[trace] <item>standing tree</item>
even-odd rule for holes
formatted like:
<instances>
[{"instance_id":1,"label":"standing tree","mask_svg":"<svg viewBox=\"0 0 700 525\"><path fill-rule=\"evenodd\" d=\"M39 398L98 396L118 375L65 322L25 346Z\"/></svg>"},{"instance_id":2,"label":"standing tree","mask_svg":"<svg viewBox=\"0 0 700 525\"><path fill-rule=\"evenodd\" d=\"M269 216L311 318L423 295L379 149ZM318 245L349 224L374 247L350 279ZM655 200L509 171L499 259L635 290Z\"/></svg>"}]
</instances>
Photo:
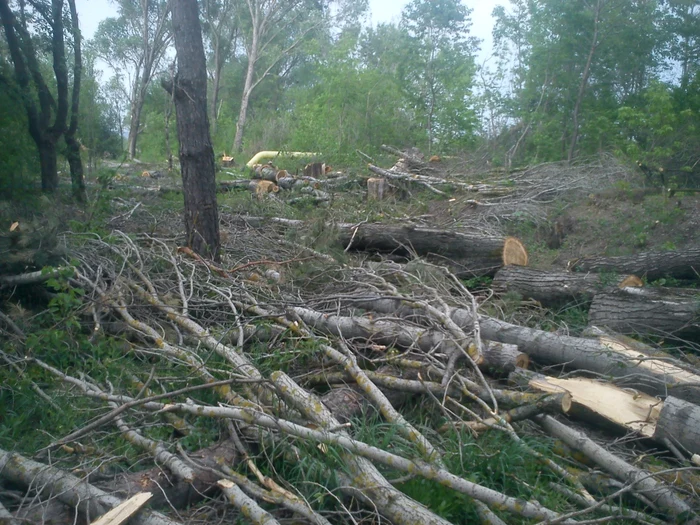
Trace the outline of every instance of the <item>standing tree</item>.
<instances>
[{"instance_id":1,"label":"standing tree","mask_svg":"<svg viewBox=\"0 0 700 525\"><path fill-rule=\"evenodd\" d=\"M407 48L408 57L400 66L400 74L404 88L413 105L416 116L422 123L426 131L429 152L438 140L444 145L467 142L472 138L477 125L475 111L469 107L474 71L474 53L476 41L469 37L470 11L458 0L413 0L403 9L401 26L408 35Z\"/></svg>"},{"instance_id":2,"label":"standing tree","mask_svg":"<svg viewBox=\"0 0 700 525\"><path fill-rule=\"evenodd\" d=\"M235 55L239 29L238 22L239 18L238 11L242 5L240 0L204 0L202 9L205 22L204 33L210 48L210 75L212 84L210 106L210 119L212 127L212 133L216 134L218 115L218 103L221 84L221 76L224 65L231 57Z\"/></svg>"},{"instance_id":3,"label":"standing tree","mask_svg":"<svg viewBox=\"0 0 700 525\"><path fill-rule=\"evenodd\" d=\"M168 24L168 0L118 0L119 14L118 18L109 18L100 22L94 41L96 50L108 63L121 79L125 74L129 80L128 88L130 108L128 143L128 156L133 159L136 155L138 136L141 130L141 115L145 99L152 79L157 72L171 39L171 33Z\"/></svg>"},{"instance_id":4,"label":"standing tree","mask_svg":"<svg viewBox=\"0 0 700 525\"><path fill-rule=\"evenodd\" d=\"M81 154L81 144L76 135L80 118L79 104L81 87L82 69L81 37L75 0L68 0L71 17L71 32L74 52L73 75L73 83L71 101L70 122L65 132L64 139L66 143L66 157L69 163L74 197L81 202L86 201L86 192Z\"/></svg>"},{"instance_id":5,"label":"standing tree","mask_svg":"<svg viewBox=\"0 0 700 525\"><path fill-rule=\"evenodd\" d=\"M211 141L207 111L207 77L206 62L196 0L172 0L172 16L174 40L177 56L177 72L173 82L163 81L164 87L172 93L175 105L180 152L180 160L183 183L185 211L185 222L188 246L201 255L217 260L219 256L220 243L218 213L216 195L214 154Z\"/></svg>"},{"instance_id":6,"label":"standing tree","mask_svg":"<svg viewBox=\"0 0 700 525\"><path fill-rule=\"evenodd\" d=\"M62 135L66 133L69 110L69 78L66 57L64 33L64 0L36 1L31 3L36 12L49 29L54 78L47 81L33 37L29 30L29 17L24 3L19 4L19 17L12 11L8 0L0 0L0 15L14 69L16 82L23 92L22 97L28 120L29 132L38 149L40 161L42 191L55 192L58 187L57 158L57 144ZM82 164L79 159L70 163L75 195L83 196L84 186L82 175ZM73 102L76 112L80 85L80 41L74 39L75 63L74 75L77 75L73 93ZM78 22L74 7L71 3L72 26L75 35ZM50 86L55 83L55 97Z\"/></svg>"},{"instance_id":7,"label":"standing tree","mask_svg":"<svg viewBox=\"0 0 700 525\"><path fill-rule=\"evenodd\" d=\"M319 18L314 19L314 15L325 10L327 1L309 0L246 0L247 6L246 34L243 35L248 60L235 136L232 149L238 152L242 151L243 133L247 119L250 98L253 91L272 71L284 58L289 56L304 40L311 31L322 24ZM266 59L265 69L259 71L261 59Z\"/></svg>"}]
</instances>

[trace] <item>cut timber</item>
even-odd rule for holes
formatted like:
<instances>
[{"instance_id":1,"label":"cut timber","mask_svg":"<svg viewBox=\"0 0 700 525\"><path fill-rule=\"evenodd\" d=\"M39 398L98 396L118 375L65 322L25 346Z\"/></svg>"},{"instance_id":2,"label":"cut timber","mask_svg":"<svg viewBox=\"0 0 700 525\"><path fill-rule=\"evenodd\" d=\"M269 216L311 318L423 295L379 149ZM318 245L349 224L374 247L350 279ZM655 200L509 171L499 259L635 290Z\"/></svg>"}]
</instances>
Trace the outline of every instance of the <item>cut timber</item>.
<instances>
[{"instance_id":1,"label":"cut timber","mask_svg":"<svg viewBox=\"0 0 700 525\"><path fill-rule=\"evenodd\" d=\"M664 335L671 334L696 340L700 338L700 290L673 288L674 289L656 287L640 288L627 287L623 289L597 294L594 298L589 311L589 321L591 325L604 326L623 334L642 333Z\"/></svg>"},{"instance_id":2,"label":"cut timber","mask_svg":"<svg viewBox=\"0 0 700 525\"><path fill-rule=\"evenodd\" d=\"M257 177L261 179L277 183L280 177L279 176L280 170L271 165L257 165L254 170Z\"/></svg>"},{"instance_id":3,"label":"cut timber","mask_svg":"<svg viewBox=\"0 0 700 525\"><path fill-rule=\"evenodd\" d=\"M371 201L379 201L383 200L390 195L391 189L386 179L384 178L369 178L367 181L367 199Z\"/></svg>"},{"instance_id":4,"label":"cut timber","mask_svg":"<svg viewBox=\"0 0 700 525\"><path fill-rule=\"evenodd\" d=\"M254 179L249 182L249 189L253 192L258 196L263 195L267 193L275 193L279 192L279 187L273 182L266 180L262 180Z\"/></svg>"},{"instance_id":5,"label":"cut timber","mask_svg":"<svg viewBox=\"0 0 700 525\"><path fill-rule=\"evenodd\" d=\"M663 402L654 397L641 393L622 389L613 385L586 378L559 379L521 370L517 370L509 376L510 381L521 386L527 386L537 391L548 393L568 392L571 396L572 406L571 413L585 419L602 419L624 430L637 432L648 438L653 437Z\"/></svg>"},{"instance_id":6,"label":"cut timber","mask_svg":"<svg viewBox=\"0 0 700 525\"><path fill-rule=\"evenodd\" d=\"M654 435L654 439L664 442L667 438L674 445L680 445L692 454L700 454L700 406L688 402L669 395L665 400L659 417Z\"/></svg>"},{"instance_id":7,"label":"cut timber","mask_svg":"<svg viewBox=\"0 0 700 525\"><path fill-rule=\"evenodd\" d=\"M588 339L560 335L545 331L516 325L487 316L479 316L479 323L482 338L516 345L532 359L543 364L552 365L563 365L570 369L588 370L606 377L619 378L616 382L619 386L636 388L651 395L658 396L672 395L700 405L700 374L689 368L683 368L663 355L651 355L611 337ZM352 301L353 307L396 315L420 325L429 322L429 316L420 309L393 298L379 297ZM453 308L449 312L450 317L461 329L470 330L473 325L473 318L470 309Z\"/></svg>"},{"instance_id":8,"label":"cut timber","mask_svg":"<svg viewBox=\"0 0 700 525\"><path fill-rule=\"evenodd\" d=\"M596 274L586 274L556 271L547 271L509 265L499 270L494 278L493 289L499 292L515 292L525 297L536 300L545 305L558 305L573 301L589 303L596 294L604 290L608 285L627 286L631 283L642 282L635 276L614 279Z\"/></svg>"},{"instance_id":9,"label":"cut timber","mask_svg":"<svg viewBox=\"0 0 700 525\"><path fill-rule=\"evenodd\" d=\"M480 367L493 375L502 375L510 373L518 368L527 369L529 365L529 357L524 353L520 351L516 345L502 343L491 341L483 341L483 361Z\"/></svg>"},{"instance_id":10,"label":"cut timber","mask_svg":"<svg viewBox=\"0 0 700 525\"><path fill-rule=\"evenodd\" d=\"M151 492L142 492L131 497L92 523L91 525L121 525L127 521L147 503L152 496Z\"/></svg>"},{"instance_id":11,"label":"cut timber","mask_svg":"<svg viewBox=\"0 0 700 525\"><path fill-rule=\"evenodd\" d=\"M630 256L606 257L587 257L569 262L569 267L575 271L588 272L617 272L623 274L633 274L641 277L645 277L650 281L669 276L680 279L700 279L700 247L693 247L680 251L656 252L643 252Z\"/></svg>"},{"instance_id":12,"label":"cut timber","mask_svg":"<svg viewBox=\"0 0 700 525\"><path fill-rule=\"evenodd\" d=\"M479 236L434 229L366 223L357 226L344 224L338 225L340 235L339 242L347 249L391 254L408 258L414 254L427 257L441 264L448 264L458 277L468 277L492 275L505 264L504 257L508 256L527 263L526 251L521 242L514 238Z\"/></svg>"},{"instance_id":13,"label":"cut timber","mask_svg":"<svg viewBox=\"0 0 700 525\"><path fill-rule=\"evenodd\" d=\"M502 257L503 263L505 265L528 266L528 254L523 244L517 238L511 237L507 237L505 240Z\"/></svg>"}]
</instances>

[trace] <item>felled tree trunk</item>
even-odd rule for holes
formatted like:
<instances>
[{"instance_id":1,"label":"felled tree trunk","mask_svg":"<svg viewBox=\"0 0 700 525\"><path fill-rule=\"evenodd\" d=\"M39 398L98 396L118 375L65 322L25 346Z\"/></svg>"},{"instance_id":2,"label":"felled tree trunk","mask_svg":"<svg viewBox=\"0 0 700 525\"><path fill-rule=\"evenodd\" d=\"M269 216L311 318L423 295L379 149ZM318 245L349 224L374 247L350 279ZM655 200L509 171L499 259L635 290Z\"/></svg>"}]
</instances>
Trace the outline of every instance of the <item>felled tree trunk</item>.
<instances>
[{"instance_id":1,"label":"felled tree trunk","mask_svg":"<svg viewBox=\"0 0 700 525\"><path fill-rule=\"evenodd\" d=\"M494 278L493 285L494 290L501 292L513 291L547 305L555 305L573 301L590 302L594 295L605 289L613 289L612 287L633 282L638 285L642 285L641 280L632 276L608 279L598 274L587 274L553 271L545 271L519 266L512 265L504 267L498 271Z\"/></svg>"},{"instance_id":2,"label":"felled tree trunk","mask_svg":"<svg viewBox=\"0 0 700 525\"><path fill-rule=\"evenodd\" d=\"M700 291L689 289L644 288L627 288L598 294L594 298L589 311L589 323L593 325L604 326L623 334L645 333L664 335L669 334L696 339L700 337Z\"/></svg>"},{"instance_id":3,"label":"felled tree trunk","mask_svg":"<svg viewBox=\"0 0 700 525\"><path fill-rule=\"evenodd\" d=\"M619 386L633 387L651 395L665 396L671 395L700 405L700 375L682 368L663 356L650 356L614 338L604 336L594 339L586 339L559 335L541 330L514 325L491 317L479 316L479 323L482 338L516 345L533 359L543 364L565 366L569 369L587 370L608 377L619 378L616 382ZM392 313L419 323L427 317L424 312L391 298L379 298L353 301L353 306L385 313ZM450 317L459 327L469 329L473 324L472 313L467 309L454 308L449 313Z\"/></svg>"},{"instance_id":4,"label":"felled tree trunk","mask_svg":"<svg viewBox=\"0 0 700 525\"><path fill-rule=\"evenodd\" d=\"M657 398L641 393L623 389L610 384L587 378L560 379L543 375L520 369L510 373L509 380L514 384L527 387L539 392L552 393L568 392L571 396L572 407L569 413L583 419L598 423L602 421L628 431L637 432L646 437L653 437L660 411L664 404Z\"/></svg>"},{"instance_id":5,"label":"felled tree trunk","mask_svg":"<svg viewBox=\"0 0 700 525\"><path fill-rule=\"evenodd\" d=\"M679 444L689 452L693 454L700 454L700 406L688 402L669 395L665 400L659 417L654 435L654 439L664 442L668 439L674 446Z\"/></svg>"},{"instance_id":6,"label":"felled tree trunk","mask_svg":"<svg viewBox=\"0 0 700 525\"><path fill-rule=\"evenodd\" d=\"M347 249L391 254L408 257L415 253L422 256L428 256L441 263L448 263L459 277L468 277L492 275L505 264L518 264L527 265L527 253L521 242L514 238L479 236L434 229L405 226L395 226L383 224L362 224L358 226L342 224L338 226L340 234L339 242Z\"/></svg>"},{"instance_id":7,"label":"felled tree trunk","mask_svg":"<svg viewBox=\"0 0 700 525\"><path fill-rule=\"evenodd\" d=\"M589 272L617 272L623 274L632 274L652 280L668 276L680 279L700 279L700 246L679 251L657 252L643 252L630 256L608 257L587 257L568 263L574 271Z\"/></svg>"}]
</instances>

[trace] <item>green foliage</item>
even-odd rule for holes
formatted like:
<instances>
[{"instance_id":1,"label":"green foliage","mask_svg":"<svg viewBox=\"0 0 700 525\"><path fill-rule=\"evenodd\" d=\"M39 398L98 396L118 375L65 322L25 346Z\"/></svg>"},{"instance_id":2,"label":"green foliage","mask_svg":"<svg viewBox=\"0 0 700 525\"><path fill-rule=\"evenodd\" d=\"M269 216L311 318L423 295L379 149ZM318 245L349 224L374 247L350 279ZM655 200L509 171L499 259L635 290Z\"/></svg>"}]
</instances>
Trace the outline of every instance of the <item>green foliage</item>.
<instances>
[{"instance_id":1,"label":"green foliage","mask_svg":"<svg viewBox=\"0 0 700 525\"><path fill-rule=\"evenodd\" d=\"M37 185L38 160L35 146L28 134L27 116L23 106L22 96L12 76L10 67L0 56L0 153L0 196L13 199L24 196L29 190Z\"/></svg>"}]
</instances>

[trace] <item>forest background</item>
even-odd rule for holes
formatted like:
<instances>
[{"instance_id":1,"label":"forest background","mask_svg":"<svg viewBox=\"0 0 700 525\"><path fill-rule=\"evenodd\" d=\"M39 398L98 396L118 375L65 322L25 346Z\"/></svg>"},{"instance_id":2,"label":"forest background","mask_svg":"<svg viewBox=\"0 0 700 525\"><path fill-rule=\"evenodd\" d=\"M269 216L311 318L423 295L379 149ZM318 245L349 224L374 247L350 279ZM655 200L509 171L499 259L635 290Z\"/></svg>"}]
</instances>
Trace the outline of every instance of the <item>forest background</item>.
<instances>
[{"instance_id":1,"label":"forest background","mask_svg":"<svg viewBox=\"0 0 700 525\"><path fill-rule=\"evenodd\" d=\"M372 154L383 142L401 147L416 146L430 154L473 154L494 165L511 166L574 158L609 151L642 165L649 176L674 177L682 187L698 179L700 87L700 3L692 0L656 1L608 0L568 1L512 1L493 10L493 57L477 66L480 42L473 36L469 5L455 0L413 0L403 8L399 22L368 25L366 0L205 0L200 3L208 64L210 117L215 153L240 155L240 160L261 149L319 151L334 163L357 162L356 149ZM116 16L102 20L93 38L83 43L83 74L77 135L92 168L100 158L126 156L156 162L177 153L177 139L169 129L173 123L172 101L159 81L170 77L174 58L167 0L116 0ZM17 86L5 38L0 45L0 182L4 190L18 190L35 183L39 157L29 135L23 90ZM41 18L41 9L51 4L39 0L10 4L36 42L36 54L53 90L51 29Z\"/></svg>"}]
</instances>

